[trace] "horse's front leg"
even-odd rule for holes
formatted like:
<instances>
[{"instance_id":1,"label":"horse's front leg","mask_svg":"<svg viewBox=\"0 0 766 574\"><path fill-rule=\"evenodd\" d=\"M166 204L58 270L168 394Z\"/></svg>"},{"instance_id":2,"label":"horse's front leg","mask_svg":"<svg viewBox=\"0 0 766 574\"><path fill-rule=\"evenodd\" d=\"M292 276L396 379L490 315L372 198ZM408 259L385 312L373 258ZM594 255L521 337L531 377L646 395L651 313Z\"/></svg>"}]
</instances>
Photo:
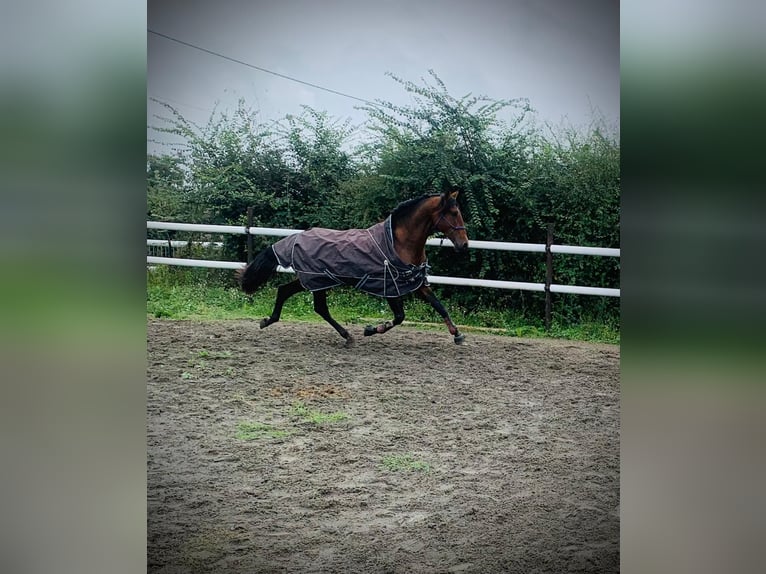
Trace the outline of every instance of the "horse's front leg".
<instances>
[{"instance_id":1,"label":"horse's front leg","mask_svg":"<svg viewBox=\"0 0 766 574\"><path fill-rule=\"evenodd\" d=\"M416 291L417 296L430 304L442 317L450 332L454 337L454 341L456 344L460 344L465 340L465 335L461 334L451 319L446 309L443 305L433 293L429 286L424 286Z\"/></svg>"},{"instance_id":2,"label":"horse's front leg","mask_svg":"<svg viewBox=\"0 0 766 574\"><path fill-rule=\"evenodd\" d=\"M393 321L387 321L376 326L369 325L365 327L364 336L370 336L376 334L381 334L402 323L405 317L403 300L400 296L396 298L388 298L386 299L394 315Z\"/></svg>"}]
</instances>

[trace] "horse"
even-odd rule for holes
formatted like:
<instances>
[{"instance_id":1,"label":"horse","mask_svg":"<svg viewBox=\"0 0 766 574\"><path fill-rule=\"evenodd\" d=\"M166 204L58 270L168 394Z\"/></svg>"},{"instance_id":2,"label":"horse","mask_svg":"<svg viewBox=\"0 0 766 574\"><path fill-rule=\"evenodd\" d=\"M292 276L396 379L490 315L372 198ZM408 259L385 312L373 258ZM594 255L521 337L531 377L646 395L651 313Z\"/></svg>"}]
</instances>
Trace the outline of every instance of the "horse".
<instances>
[{"instance_id":1,"label":"horse","mask_svg":"<svg viewBox=\"0 0 766 574\"><path fill-rule=\"evenodd\" d=\"M244 292L250 294L265 284L279 266L293 269L299 278L278 287L276 301L271 315L259 321L261 330L279 321L284 303L292 296L304 290L312 292L314 310L345 339L345 346L350 347L354 342L352 335L331 316L327 304L327 291L335 287L348 286L386 299L394 315L392 320L364 327L364 337L384 333L403 322L405 317L403 297L411 292L428 303L443 319L456 344L460 344L466 339L453 322L444 306L433 293L427 281L429 267L425 252L425 244L428 237L438 231L450 239L457 253L469 249L466 229L457 201L458 191L447 191L441 194L424 195L401 203L393 209L387 218L369 228L340 231L321 228L313 228L288 236L265 248L245 267L238 272L238 282Z\"/></svg>"}]
</instances>

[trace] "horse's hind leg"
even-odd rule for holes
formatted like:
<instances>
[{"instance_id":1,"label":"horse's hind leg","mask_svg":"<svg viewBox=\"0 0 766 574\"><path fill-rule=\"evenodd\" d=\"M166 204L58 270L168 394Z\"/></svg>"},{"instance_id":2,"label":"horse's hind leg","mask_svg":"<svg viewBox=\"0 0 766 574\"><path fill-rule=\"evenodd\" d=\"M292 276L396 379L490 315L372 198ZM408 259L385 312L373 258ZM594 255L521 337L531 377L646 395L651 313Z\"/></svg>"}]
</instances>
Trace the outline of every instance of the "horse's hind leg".
<instances>
[{"instance_id":1,"label":"horse's hind leg","mask_svg":"<svg viewBox=\"0 0 766 574\"><path fill-rule=\"evenodd\" d=\"M353 345L353 339L349 332L331 317L327 304L327 290L317 291L312 293L314 298L314 310L334 328L346 341L346 346L350 346Z\"/></svg>"},{"instance_id":2,"label":"horse's hind leg","mask_svg":"<svg viewBox=\"0 0 766 574\"><path fill-rule=\"evenodd\" d=\"M297 279L291 282L281 285L278 289L274 308L270 317L262 319L260 323L260 328L262 329L278 321L279 321L284 303L289 298L304 289Z\"/></svg>"},{"instance_id":3,"label":"horse's hind leg","mask_svg":"<svg viewBox=\"0 0 766 574\"><path fill-rule=\"evenodd\" d=\"M390 307L394 314L394 320L381 323L376 326L369 325L365 327L364 334L365 336L369 336L380 333L385 333L393 327L402 323L405 317L403 300L400 296L396 298L388 298L386 299Z\"/></svg>"}]
</instances>

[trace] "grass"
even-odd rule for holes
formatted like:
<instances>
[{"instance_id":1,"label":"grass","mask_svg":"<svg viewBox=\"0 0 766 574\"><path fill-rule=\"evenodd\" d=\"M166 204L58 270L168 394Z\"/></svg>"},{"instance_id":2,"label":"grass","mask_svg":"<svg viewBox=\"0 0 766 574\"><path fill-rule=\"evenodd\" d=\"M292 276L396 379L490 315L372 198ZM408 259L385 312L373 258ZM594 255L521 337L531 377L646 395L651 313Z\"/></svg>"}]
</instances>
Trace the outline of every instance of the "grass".
<instances>
[{"instance_id":1,"label":"grass","mask_svg":"<svg viewBox=\"0 0 766 574\"><path fill-rule=\"evenodd\" d=\"M260 319L270 315L274 303L276 291L274 286L267 286L249 297L236 288L219 285L208 285L204 281L184 283L177 282L169 269L162 267L148 274L147 293L147 314L159 318L203 320ZM583 320L576 324L562 324L554 319L551 330L547 333L542 324L542 318L531 320L515 309L465 309L444 300L453 320L463 331L488 331L494 334L519 337L548 337L615 344L620 344L620 330L616 320L609 322L590 320ZM332 314L341 324L362 325L390 320L392 315L385 300L348 289L338 289L330 292L328 299ZM428 304L411 297L405 301L406 318L404 326L413 325L426 329L446 330L438 315ZM310 293L304 292L296 295L286 302L282 316L283 320L318 322L324 321L313 311L313 301ZM208 358L226 358L221 356Z\"/></svg>"},{"instance_id":2,"label":"grass","mask_svg":"<svg viewBox=\"0 0 766 574\"><path fill-rule=\"evenodd\" d=\"M238 423L236 435L238 439L247 441L267 438L274 439L286 437L298 429L288 430L280 429L268 424L251 421L242 421ZM294 416L302 420L316 425L331 424L348 419L349 415L343 412L325 413L311 409L301 402L295 402L292 407L290 413ZM241 402L246 403L250 402L243 395L236 398Z\"/></svg>"},{"instance_id":3,"label":"grass","mask_svg":"<svg viewBox=\"0 0 766 574\"><path fill-rule=\"evenodd\" d=\"M231 351L208 351L203 349L197 353L197 357L204 359L204 358L217 359L231 358L233 355Z\"/></svg>"},{"instance_id":4,"label":"grass","mask_svg":"<svg viewBox=\"0 0 766 574\"><path fill-rule=\"evenodd\" d=\"M263 423L242 421L242 422L238 423L236 437L241 440L255 440L263 438L281 438L290 434L289 431L281 430L269 425Z\"/></svg>"},{"instance_id":5,"label":"grass","mask_svg":"<svg viewBox=\"0 0 766 574\"><path fill-rule=\"evenodd\" d=\"M396 472L399 471L411 471L430 472L431 468L429 464L415 459L411 454L404 454L402 455L390 455L383 457L382 464L387 470Z\"/></svg>"},{"instance_id":6,"label":"grass","mask_svg":"<svg viewBox=\"0 0 766 574\"><path fill-rule=\"evenodd\" d=\"M326 413L310 409L306 405L301 402L297 402L292 405L291 413L296 416L306 421L317 425L340 422L349 418L347 414L342 412Z\"/></svg>"}]
</instances>

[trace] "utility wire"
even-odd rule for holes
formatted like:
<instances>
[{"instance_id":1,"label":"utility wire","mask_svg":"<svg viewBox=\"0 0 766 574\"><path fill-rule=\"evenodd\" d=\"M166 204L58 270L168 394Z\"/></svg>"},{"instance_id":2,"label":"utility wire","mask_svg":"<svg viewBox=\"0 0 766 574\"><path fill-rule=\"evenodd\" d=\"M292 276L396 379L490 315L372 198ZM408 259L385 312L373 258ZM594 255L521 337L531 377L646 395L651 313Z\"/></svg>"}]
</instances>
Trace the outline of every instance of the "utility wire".
<instances>
[{"instance_id":1,"label":"utility wire","mask_svg":"<svg viewBox=\"0 0 766 574\"><path fill-rule=\"evenodd\" d=\"M149 33L156 35L194 49L204 52L247 67L270 74L292 81L334 94L356 100L372 106L380 105L374 102L335 90L327 88L270 70L225 55L196 45L192 44L153 30L147 29Z\"/></svg>"}]
</instances>

